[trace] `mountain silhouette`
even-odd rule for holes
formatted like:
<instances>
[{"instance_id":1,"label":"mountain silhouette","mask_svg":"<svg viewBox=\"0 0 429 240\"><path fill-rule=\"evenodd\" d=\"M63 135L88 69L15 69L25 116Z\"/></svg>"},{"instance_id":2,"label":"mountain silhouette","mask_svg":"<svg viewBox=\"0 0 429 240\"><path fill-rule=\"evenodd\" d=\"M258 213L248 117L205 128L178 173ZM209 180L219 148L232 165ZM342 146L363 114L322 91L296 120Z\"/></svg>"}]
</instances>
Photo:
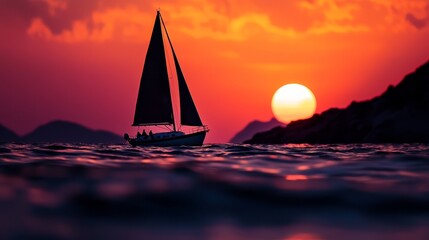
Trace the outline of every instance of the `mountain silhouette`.
<instances>
[{"instance_id":1,"label":"mountain silhouette","mask_svg":"<svg viewBox=\"0 0 429 240\"><path fill-rule=\"evenodd\" d=\"M0 142L12 142L19 141L20 137L15 133L11 130L7 128L4 126L0 125Z\"/></svg>"},{"instance_id":2,"label":"mountain silhouette","mask_svg":"<svg viewBox=\"0 0 429 240\"><path fill-rule=\"evenodd\" d=\"M283 126L284 124L278 121L274 118L267 122L258 121L256 120L251 122L247 125L232 138L229 142L234 143L242 143L246 140L250 139L253 135L259 132L266 131L278 126Z\"/></svg>"},{"instance_id":3,"label":"mountain silhouette","mask_svg":"<svg viewBox=\"0 0 429 240\"><path fill-rule=\"evenodd\" d=\"M408 75L395 87L391 86L381 95L370 100L359 102L353 102L345 109L332 108L320 114L316 114L309 119L291 122L286 128L280 127L264 132L257 134L245 143L361 143L429 143L429 61L427 63L418 68L415 72Z\"/></svg>"},{"instance_id":4,"label":"mountain silhouette","mask_svg":"<svg viewBox=\"0 0 429 240\"><path fill-rule=\"evenodd\" d=\"M50 142L73 143L93 143L91 144L102 143L110 144L117 143L124 143L123 138L113 133L106 131L96 130L92 130L81 125L74 123L66 121L53 121L38 127L32 132L24 136L22 139L23 142L35 143L42 142Z\"/></svg>"}]
</instances>

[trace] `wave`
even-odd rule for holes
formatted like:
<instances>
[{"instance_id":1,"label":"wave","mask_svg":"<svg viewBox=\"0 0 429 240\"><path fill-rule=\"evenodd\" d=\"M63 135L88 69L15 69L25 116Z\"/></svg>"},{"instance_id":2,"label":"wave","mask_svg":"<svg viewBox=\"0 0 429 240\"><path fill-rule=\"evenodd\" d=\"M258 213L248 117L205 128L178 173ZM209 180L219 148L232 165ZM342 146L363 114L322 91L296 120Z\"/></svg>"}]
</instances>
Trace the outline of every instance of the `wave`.
<instances>
[{"instance_id":1,"label":"wave","mask_svg":"<svg viewBox=\"0 0 429 240\"><path fill-rule=\"evenodd\" d=\"M373 145L369 144L349 145L207 145L202 147L134 148L124 145L74 145L57 143L29 145L11 144L0 145L0 209L7 218L0 220L0 224L7 224L9 217L30 217L36 219L51 217L68 221L72 219L84 219L94 221L105 219L137 222L147 226L155 222L164 226L184 221L194 228L203 222L232 221L239 226L259 226L263 224L289 226L311 221L338 226L352 222L358 226L367 226L371 222L388 224L405 221L421 224L429 222L429 146L420 144L392 145ZM28 227L18 224L22 229ZM103 226L102 222L95 225Z\"/></svg>"}]
</instances>

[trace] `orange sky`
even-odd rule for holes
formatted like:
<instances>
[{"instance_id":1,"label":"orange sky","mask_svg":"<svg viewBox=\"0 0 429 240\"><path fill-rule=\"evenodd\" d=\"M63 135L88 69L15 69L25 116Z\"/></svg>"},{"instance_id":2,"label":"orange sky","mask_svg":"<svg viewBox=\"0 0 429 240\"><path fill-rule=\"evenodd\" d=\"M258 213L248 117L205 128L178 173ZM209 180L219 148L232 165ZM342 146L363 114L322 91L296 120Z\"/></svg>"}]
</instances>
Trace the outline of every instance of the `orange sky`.
<instances>
[{"instance_id":1,"label":"orange sky","mask_svg":"<svg viewBox=\"0 0 429 240\"><path fill-rule=\"evenodd\" d=\"M84 1L58 0L1 0L0 5L0 28L3 33L0 39L0 123L24 135L39 125L55 119L71 120L96 129L107 129L119 134L130 132L141 71L157 8L161 10L191 91L202 119L212 129L205 142L226 142L239 130L252 120L269 120L272 116L270 105L272 96L277 89L286 83L299 83L311 88L318 102L317 113L332 107L344 107L354 100L363 100L382 93L388 85L398 83L404 75L429 59L429 0L278 0L272 1L246 0L185 0L177 1L103 0Z\"/></svg>"}]
</instances>

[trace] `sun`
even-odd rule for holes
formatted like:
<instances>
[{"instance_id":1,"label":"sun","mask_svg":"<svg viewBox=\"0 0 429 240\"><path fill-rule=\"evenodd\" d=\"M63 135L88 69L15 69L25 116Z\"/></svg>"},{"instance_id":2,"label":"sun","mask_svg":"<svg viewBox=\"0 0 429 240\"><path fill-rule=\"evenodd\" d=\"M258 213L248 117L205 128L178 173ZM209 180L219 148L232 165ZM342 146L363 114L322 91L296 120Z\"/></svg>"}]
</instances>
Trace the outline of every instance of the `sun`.
<instances>
[{"instance_id":1,"label":"sun","mask_svg":"<svg viewBox=\"0 0 429 240\"><path fill-rule=\"evenodd\" d=\"M288 123L294 120L304 119L311 117L315 113L316 107L316 99L313 93L306 87L302 85L298 84L287 84L278 89L273 96L271 104L272 110L274 115L277 120L284 123Z\"/></svg>"}]
</instances>

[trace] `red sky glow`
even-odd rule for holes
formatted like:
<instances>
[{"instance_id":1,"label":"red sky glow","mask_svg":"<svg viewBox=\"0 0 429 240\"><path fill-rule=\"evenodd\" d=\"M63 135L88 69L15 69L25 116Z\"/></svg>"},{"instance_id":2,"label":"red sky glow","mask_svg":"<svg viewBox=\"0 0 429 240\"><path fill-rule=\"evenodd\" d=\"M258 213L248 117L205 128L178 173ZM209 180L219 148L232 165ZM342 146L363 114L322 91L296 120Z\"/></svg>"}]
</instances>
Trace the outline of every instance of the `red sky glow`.
<instances>
[{"instance_id":1,"label":"red sky glow","mask_svg":"<svg viewBox=\"0 0 429 240\"><path fill-rule=\"evenodd\" d=\"M332 107L345 107L353 100L364 100L380 94L391 84L397 84L404 76L429 59L429 0L423 0L276 0L272 1L242 0L167 0L163 1L109 0L75 1L67 0L1 0L0 5L0 28L2 32L0 40L0 122L20 134L28 133L40 124L59 119L74 121L94 129L106 129L121 135L125 132L134 132L131 127L141 72L156 12L160 8L192 94L203 121L211 130L206 139L206 143L225 143L247 123L254 120L268 120L273 117L270 105L273 94L280 87L289 83L299 83L311 89L317 100L317 113Z\"/></svg>"}]
</instances>

